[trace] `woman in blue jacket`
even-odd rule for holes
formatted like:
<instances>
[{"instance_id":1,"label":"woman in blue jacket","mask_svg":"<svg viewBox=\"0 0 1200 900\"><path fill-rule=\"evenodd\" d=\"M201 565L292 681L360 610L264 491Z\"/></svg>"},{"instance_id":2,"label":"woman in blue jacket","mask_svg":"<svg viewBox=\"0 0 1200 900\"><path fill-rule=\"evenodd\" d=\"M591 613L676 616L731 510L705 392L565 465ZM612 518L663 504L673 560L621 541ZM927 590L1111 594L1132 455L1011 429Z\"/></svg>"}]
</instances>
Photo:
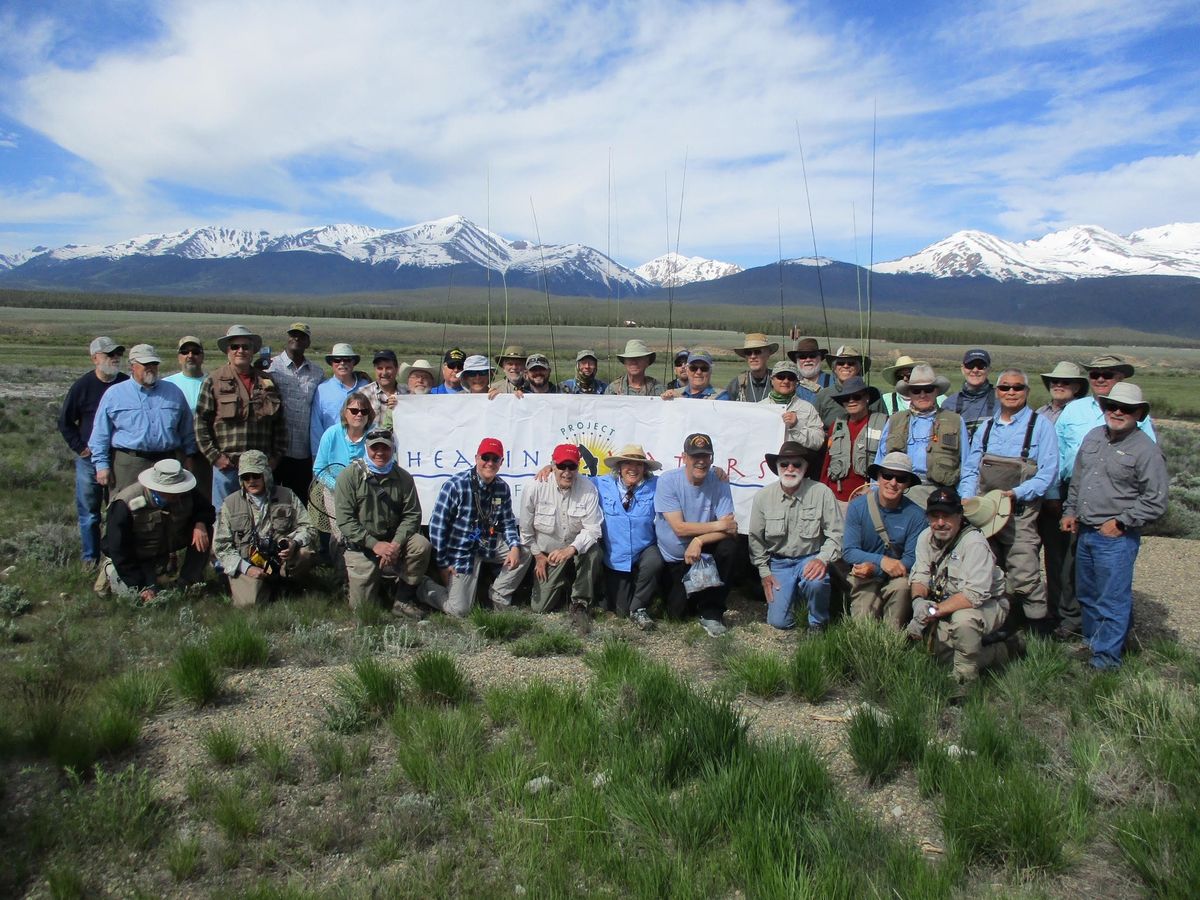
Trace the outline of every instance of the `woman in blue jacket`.
<instances>
[{"instance_id":1,"label":"woman in blue jacket","mask_svg":"<svg viewBox=\"0 0 1200 900\"><path fill-rule=\"evenodd\" d=\"M629 444L604 461L612 473L592 479L598 490L604 518L602 530L607 600L620 616L627 616L642 630L652 630L655 624L648 611L663 569L663 561L658 551L654 523L654 498L657 480L652 473L660 469L661 463L648 458L641 445Z\"/></svg>"}]
</instances>

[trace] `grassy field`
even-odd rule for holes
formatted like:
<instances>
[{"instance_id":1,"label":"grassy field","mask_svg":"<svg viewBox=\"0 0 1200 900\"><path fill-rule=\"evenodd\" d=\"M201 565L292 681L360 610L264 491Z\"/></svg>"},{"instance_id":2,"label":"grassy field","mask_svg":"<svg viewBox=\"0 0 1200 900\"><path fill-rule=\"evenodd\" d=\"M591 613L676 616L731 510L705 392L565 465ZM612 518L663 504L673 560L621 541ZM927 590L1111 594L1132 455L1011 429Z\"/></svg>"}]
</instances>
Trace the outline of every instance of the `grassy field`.
<instances>
[{"instance_id":1,"label":"grassy field","mask_svg":"<svg viewBox=\"0 0 1200 900\"><path fill-rule=\"evenodd\" d=\"M193 600L169 595L149 608L96 597L79 563L69 464L52 418L91 331L159 341L189 331L214 338L226 319L187 313L149 325L144 317L14 319L0 309L0 382L44 387L0 400L0 514L7 525L1 539L0 657L0 894L62 897L173 895L238 897L517 896L758 897L1191 896L1200 880L1200 654L1150 627L1120 673L1093 674L1068 658L1063 646L1034 640L1027 658L981 684L963 708L947 706L947 673L918 648L876 628L837 626L818 639L781 638L763 625L762 605L738 587L731 636L710 642L694 624L666 625L649 636L616 619L598 618L590 637L567 631L563 617L479 611L464 623L435 616L419 626L397 623L377 609L350 613L324 570L310 592L248 612L232 610L214 586ZM1200 519L1199 429L1181 423L1160 429L1171 469L1174 534L1189 534ZM320 321L317 333L416 351L441 330L419 324ZM1139 364L1184 369L1187 350L1139 350ZM269 334L290 319L247 320ZM734 333L696 336L731 347ZM953 352L931 347L915 350L943 360Z\"/></svg>"}]
</instances>

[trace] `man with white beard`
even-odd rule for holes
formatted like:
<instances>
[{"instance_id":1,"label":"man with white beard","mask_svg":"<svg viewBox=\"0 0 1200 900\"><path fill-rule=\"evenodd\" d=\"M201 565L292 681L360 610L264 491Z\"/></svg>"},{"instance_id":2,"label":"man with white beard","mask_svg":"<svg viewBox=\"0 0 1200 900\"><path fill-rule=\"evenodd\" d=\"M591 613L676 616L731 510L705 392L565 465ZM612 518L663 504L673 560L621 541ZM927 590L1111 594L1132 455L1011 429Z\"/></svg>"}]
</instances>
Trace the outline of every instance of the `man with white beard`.
<instances>
[{"instance_id":1,"label":"man with white beard","mask_svg":"<svg viewBox=\"0 0 1200 900\"><path fill-rule=\"evenodd\" d=\"M818 392L832 383L832 374L822 370L822 364L827 353L814 338L801 338L795 342L793 349L786 354L797 366L799 377L796 394L801 399L814 403Z\"/></svg>"},{"instance_id":2,"label":"man with white beard","mask_svg":"<svg viewBox=\"0 0 1200 900\"><path fill-rule=\"evenodd\" d=\"M807 606L807 626L809 631L822 631L829 622L830 582L827 568L840 557L843 528L842 512L831 490L824 484L805 478L815 459L815 453L794 441L785 441L777 454L765 454L766 465L780 478L777 482L760 490L753 501L748 532L751 561L758 569L768 605L767 622L776 629L793 629L796 623L791 607L798 598Z\"/></svg>"},{"instance_id":3,"label":"man with white beard","mask_svg":"<svg viewBox=\"0 0 1200 900\"><path fill-rule=\"evenodd\" d=\"M105 393L113 386L128 379L120 370L120 363L126 349L105 335L91 341L89 352L93 368L74 382L66 395L58 420L59 431L75 456L75 497L82 547L82 560L85 566L94 567L100 560L100 524L104 490L96 480L94 466L88 445L96 412Z\"/></svg>"},{"instance_id":4,"label":"man with white beard","mask_svg":"<svg viewBox=\"0 0 1200 900\"><path fill-rule=\"evenodd\" d=\"M130 351L131 377L105 393L97 410L89 445L98 483L116 493L137 482L139 474L163 459L182 459L191 468L190 456L198 452L192 410L182 391L174 385L158 379L160 359L151 344L137 344Z\"/></svg>"},{"instance_id":5,"label":"man with white beard","mask_svg":"<svg viewBox=\"0 0 1200 900\"><path fill-rule=\"evenodd\" d=\"M433 391L435 374L433 365L427 359L421 358L414 361L407 371L406 380L408 393L414 395L427 395Z\"/></svg>"}]
</instances>

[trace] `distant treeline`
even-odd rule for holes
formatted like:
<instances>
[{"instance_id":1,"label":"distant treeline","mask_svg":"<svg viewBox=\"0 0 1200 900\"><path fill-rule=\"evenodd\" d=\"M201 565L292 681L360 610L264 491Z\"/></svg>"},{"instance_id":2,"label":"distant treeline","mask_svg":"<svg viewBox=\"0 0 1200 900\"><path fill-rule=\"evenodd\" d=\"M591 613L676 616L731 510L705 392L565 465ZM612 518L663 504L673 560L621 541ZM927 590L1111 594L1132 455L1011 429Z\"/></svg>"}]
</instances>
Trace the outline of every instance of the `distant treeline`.
<instances>
[{"instance_id":1,"label":"distant treeline","mask_svg":"<svg viewBox=\"0 0 1200 900\"><path fill-rule=\"evenodd\" d=\"M535 325L547 325L546 295L524 290L493 291L490 304L485 289L467 288L456 291L428 290L315 297L274 295L183 297L134 294L55 291L0 290L0 306L41 309L111 310L178 313L195 312L229 315L279 315L295 317L428 322L478 326L488 324ZM673 328L677 330L726 330L780 334L782 324L808 335L826 335L825 319L820 308L787 306L782 317L768 307L618 298L551 297L550 312L555 326L619 326L628 321L644 328ZM1125 340L1167 346L1192 346L1190 341L1172 337L1105 330L1081 331L1019 330L1015 326L960 319L936 319L897 313L877 313L872 317L870 338L898 343L978 344L992 346L1093 345ZM828 310L829 331L834 334L859 334L861 317L855 312Z\"/></svg>"}]
</instances>

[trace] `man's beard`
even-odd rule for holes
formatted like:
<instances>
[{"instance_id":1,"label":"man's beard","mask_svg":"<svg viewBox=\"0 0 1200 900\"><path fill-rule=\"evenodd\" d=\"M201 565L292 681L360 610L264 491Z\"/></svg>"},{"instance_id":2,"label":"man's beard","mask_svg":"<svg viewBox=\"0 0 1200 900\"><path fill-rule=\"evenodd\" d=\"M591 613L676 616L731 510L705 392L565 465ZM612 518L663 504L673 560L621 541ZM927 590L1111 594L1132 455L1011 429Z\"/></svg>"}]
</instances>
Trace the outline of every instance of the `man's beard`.
<instances>
[{"instance_id":1,"label":"man's beard","mask_svg":"<svg viewBox=\"0 0 1200 900\"><path fill-rule=\"evenodd\" d=\"M798 369L801 375L808 379L815 379L820 371L820 361L815 361L811 362L799 362Z\"/></svg>"},{"instance_id":2,"label":"man's beard","mask_svg":"<svg viewBox=\"0 0 1200 900\"><path fill-rule=\"evenodd\" d=\"M143 373L140 382L144 387L151 387L157 382L158 378L157 373L148 371Z\"/></svg>"},{"instance_id":3,"label":"man's beard","mask_svg":"<svg viewBox=\"0 0 1200 900\"><path fill-rule=\"evenodd\" d=\"M779 475L779 481L784 487L791 488L798 486L801 482L804 476L804 470L793 470L786 471Z\"/></svg>"},{"instance_id":4,"label":"man's beard","mask_svg":"<svg viewBox=\"0 0 1200 900\"><path fill-rule=\"evenodd\" d=\"M203 369L202 364L188 363L183 366L184 373L190 377L201 377L203 374Z\"/></svg>"},{"instance_id":5,"label":"man's beard","mask_svg":"<svg viewBox=\"0 0 1200 900\"><path fill-rule=\"evenodd\" d=\"M430 388L424 384L420 384L409 388L410 394L417 395L424 395L430 393Z\"/></svg>"},{"instance_id":6,"label":"man's beard","mask_svg":"<svg viewBox=\"0 0 1200 900\"><path fill-rule=\"evenodd\" d=\"M114 376L120 372L120 361L118 360L107 359L99 365L102 373L108 376Z\"/></svg>"}]
</instances>

